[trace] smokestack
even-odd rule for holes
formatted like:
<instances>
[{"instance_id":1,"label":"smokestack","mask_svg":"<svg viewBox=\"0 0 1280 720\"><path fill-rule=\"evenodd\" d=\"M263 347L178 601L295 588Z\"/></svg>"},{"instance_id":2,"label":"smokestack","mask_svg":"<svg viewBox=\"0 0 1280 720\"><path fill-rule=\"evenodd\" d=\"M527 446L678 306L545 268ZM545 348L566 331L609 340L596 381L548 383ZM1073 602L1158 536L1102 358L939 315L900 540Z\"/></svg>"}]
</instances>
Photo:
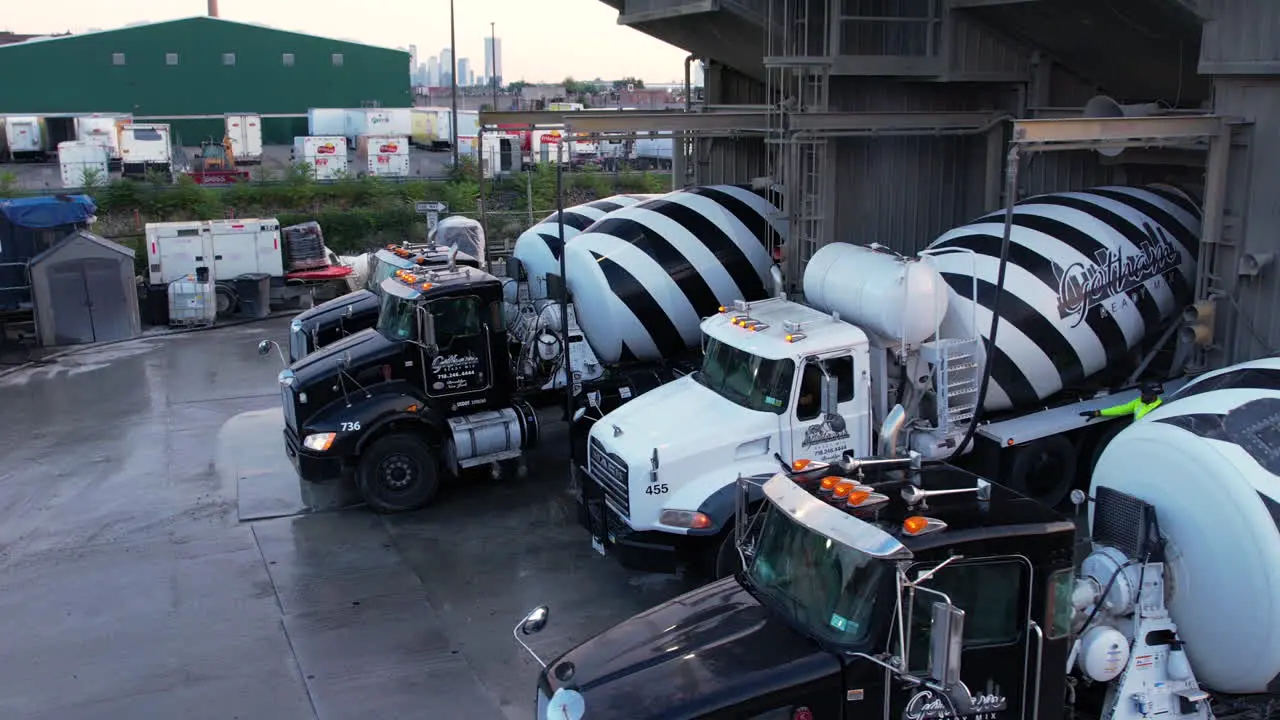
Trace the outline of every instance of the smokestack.
<instances>
[{"instance_id":1,"label":"smokestack","mask_svg":"<svg viewBox=\"0 0 1280 720\"><path fill-rule=\"evenodd\" d=\"M208 16L213 17L218 17L218 4L217 0L208 0Z\"/></svg>"}]
</instances>

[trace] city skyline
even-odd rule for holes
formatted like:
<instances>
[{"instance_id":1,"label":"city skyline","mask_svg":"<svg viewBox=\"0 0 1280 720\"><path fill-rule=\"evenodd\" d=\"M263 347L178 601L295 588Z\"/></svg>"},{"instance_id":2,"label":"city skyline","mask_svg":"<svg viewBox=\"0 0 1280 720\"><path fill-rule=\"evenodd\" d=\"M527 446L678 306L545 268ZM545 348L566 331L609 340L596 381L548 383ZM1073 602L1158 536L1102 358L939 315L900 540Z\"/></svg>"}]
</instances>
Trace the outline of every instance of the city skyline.
<instances>
[{"instance_id":1,"label":"city skyline","mask_svg":"<svg viewBox=\"0 0 1280 720\"><path fill-rule=\"evenodd\" d=\"M524 0L473 0L455 5L458 58L469 58L473 68L484 68L488 55L491 22L496 23L500 52L498 72L503 81L558 82L567 77L637 77L651 84L681 81L685 51L617 23L617 11L599 0L559 0L555 14ZM358 12L344 12L339 18L317 11L315 3L302 0L273 0L270 4L251 0L219 0L219 16L226 20L260 24L284 30L391 48L418 47L420 64L449 46L449 4L444 0L363 0ZM173 0L160 6L152 0L114 0L108 4L89 4L79 0L48 0L42 3L16 3L4 13L2 30L30 34L79 33L202 15L206 12L206 0Z\"/></svg>"}]
</instances>

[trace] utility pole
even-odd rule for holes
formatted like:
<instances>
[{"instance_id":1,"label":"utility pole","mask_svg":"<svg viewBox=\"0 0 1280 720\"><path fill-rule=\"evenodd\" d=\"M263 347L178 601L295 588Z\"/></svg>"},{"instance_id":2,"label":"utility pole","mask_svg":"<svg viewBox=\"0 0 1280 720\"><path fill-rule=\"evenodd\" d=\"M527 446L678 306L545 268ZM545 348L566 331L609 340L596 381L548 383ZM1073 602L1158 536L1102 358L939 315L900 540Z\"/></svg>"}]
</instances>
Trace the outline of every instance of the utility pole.
<instances>
[{"instance_id":1,"label":"utility pole","mask_svg":"<svg viewBox=\"0 0 1280 720\"><path fill-rule=\"evenodd\" d=\"M490 70L491 80L493 95L493 109L496 113L499 110L498 105L498 88L496 58L496 45L495 22L491 22Z\"/></svg>"},{"instance_id":2,"label":"utility pole","mask_svg":"<svg viewBox=\"0 0 1280 720\"><path fill-rule=\"evenodd\" d=\"M450 0L450 34L451 38L450 53L450 66L449 71L451 83L451 142L454 172L458 172L460 168L459 162L458 123L458 105L457 100L458 88L456 74L457 61L456 48L456 38L454 16L454 0Z\"/></svg>"}]
</instances>

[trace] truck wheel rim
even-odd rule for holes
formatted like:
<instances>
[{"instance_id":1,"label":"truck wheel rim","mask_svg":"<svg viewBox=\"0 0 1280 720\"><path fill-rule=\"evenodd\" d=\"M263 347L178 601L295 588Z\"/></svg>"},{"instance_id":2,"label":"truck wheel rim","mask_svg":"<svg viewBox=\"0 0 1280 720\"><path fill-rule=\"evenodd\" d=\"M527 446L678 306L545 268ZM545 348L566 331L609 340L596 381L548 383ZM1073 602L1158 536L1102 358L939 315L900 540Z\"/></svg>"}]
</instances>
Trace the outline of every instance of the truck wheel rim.
<instances>
[{"instance_id":1,"label":"truck wheel rim","mask_svg":"<svg viewBox=\"0 0 1280 720\"><path fill-rule=\"evenodd\" d=\"M411 459L403 455L394 455L385 459L379 466L379 475L382 485L393 491L403 491L412 485L416 478L416 465Z\"/></svg>"}]
</instances>

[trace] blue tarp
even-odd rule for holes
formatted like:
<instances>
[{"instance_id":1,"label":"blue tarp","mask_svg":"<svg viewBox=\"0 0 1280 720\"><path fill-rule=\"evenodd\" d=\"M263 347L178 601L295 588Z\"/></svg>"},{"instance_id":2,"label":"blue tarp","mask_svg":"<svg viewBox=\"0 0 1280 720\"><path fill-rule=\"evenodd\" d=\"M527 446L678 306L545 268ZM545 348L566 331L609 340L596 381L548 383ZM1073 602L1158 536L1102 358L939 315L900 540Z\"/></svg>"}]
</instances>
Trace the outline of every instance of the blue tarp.
<instances>
[{"instance_id":1,"label":"blue tarp","mask_svg":"<svg viewBox=\"0 0 1280 720\"><path fill-rule=\"evenodd\" d=\"M30 229L47 229L66 225L83 223L96 212L96 206L92 199L85 195L61 195L53 196L6 199L0 199L0 211L11 224Z\"/></svg>"}]
</instances>

